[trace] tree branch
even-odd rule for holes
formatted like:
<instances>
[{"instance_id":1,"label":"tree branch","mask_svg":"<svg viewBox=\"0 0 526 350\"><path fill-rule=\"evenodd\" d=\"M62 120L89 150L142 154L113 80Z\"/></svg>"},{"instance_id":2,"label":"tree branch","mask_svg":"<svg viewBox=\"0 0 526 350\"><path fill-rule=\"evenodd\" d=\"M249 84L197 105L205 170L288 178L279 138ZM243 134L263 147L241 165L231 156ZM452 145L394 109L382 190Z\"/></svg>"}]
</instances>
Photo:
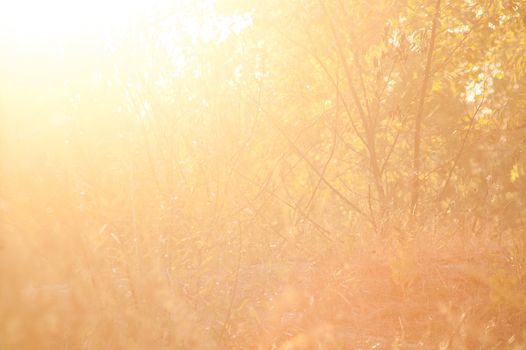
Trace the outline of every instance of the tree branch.
<instances>
[{"instance_id":1,"label":"tree branch","mask_svg":"<svg viewBox=\"0 0 526 350\"><path fill-rule=\"evenodd\" d=\"M420 172L420 153L422 120L427 89L432 73L432 62L435 45L436 35L440 13L441 0L436 0L430 41L427 55L425 71L420 93L415 121L414 148L413 159L413 174L411 200L411 211L413 216L417 214L417 209L419 196L420 182L419 178Z\"/></svg>"}]
</instances>

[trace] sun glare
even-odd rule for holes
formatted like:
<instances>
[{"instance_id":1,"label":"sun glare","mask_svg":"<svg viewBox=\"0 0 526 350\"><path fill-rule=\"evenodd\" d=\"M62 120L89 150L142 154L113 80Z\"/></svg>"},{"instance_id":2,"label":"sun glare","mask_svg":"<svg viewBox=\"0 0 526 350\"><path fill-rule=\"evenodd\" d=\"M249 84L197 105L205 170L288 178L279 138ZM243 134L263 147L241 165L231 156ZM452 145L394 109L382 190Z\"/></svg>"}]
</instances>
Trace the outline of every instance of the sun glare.
<instances>
[{"instance_id":1,"label":"sun glare","mask_svg":"<svg viewBox=\"0 0 526 350\"><path fill-rule=\"evenodd\" d=\"M125 82L133 75L145 76L152 75L147 71L162 66L169 70L171 76L181 76L186 73L199 74L199 69L191 59L199 51L210 45L219 45L232 35L238 34L251 24L251 13L239 13L224 15L216 12L216 0L150 0L27 0L0 2L0 73L4 82L0 89L4 102L4 109L10 111L10 123L16 123L25 103L20 103L29 91L33 91L35 97L53 92L53 98L43 97L38 100L49 107L55 100L53 110L56 106L73 105L66 101L76 100L78 92L72 88L76 81L83 85L85 81L104 81L109 86L128 84L124 90L136 87L138 82ZM46 115L45 107L37 114L26 112L33 119L55 119L56 112L50 112L53 116ZM116 99L121 90L109 96ZM62 95L60 104L56 99ZM166 79L161 77L156 83Z\"/></svg>"},{"instance_id":2,"label":"sun glare","mask_svg":"<svg viewBox=\"0 0 526 350\"><path fill-rule=\"evenodd\" d=\"M123 0L114 0L110 1L96 0L86 1L78 0L74 1L62 0L41 1L37 0L25 0L21 1L6 1L1 8L4 38L20 45L29 46L47 45L58 42L77 39L88 36L103 36L116 31L124 30L131 25L142 14L149 8L149 1Z\"/></svg>"},{"instance_id":3,"label":"sun glare","mask_svg":"<svg viewBox=\"0 0 526 350\"><path fill-rule=\"evenodd\" d=\"M0 350L95 349L196 349L526 349L526 0L0 0Z\"/></svg>"},{"instance_id":4,"label":"sun glare","mask_svg":"<svg viewBox=\"0 0 526 350\"><path fill-rule=\"evenodd\" d=\"M196 40L201 39L205 42L224 39L232 33L237 33L251 23L247 15L221 16L214 11L215 1L202 1L180 0L176 1L156 0L72 0L53 0L47 1L33 0L11 1L0 4L0 38L5 45L35 49L80 40L104 40L113 42L135 30L147 29L149 25L156 25L164 21L170 22L169 30L184 32Z\"/></svg>"}]
</instances>

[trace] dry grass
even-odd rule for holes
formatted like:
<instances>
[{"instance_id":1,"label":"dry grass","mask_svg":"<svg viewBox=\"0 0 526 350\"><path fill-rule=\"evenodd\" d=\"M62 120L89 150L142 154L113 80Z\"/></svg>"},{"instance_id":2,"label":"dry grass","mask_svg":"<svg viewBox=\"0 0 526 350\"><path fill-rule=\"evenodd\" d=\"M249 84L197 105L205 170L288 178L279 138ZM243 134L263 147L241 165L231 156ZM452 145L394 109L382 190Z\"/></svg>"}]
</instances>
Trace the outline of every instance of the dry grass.
<instances>
[{"instance_id":1,"label":"dry grass","mask_svg":"<svg viewBox=\"0 0 526 350\"><path fill-rule=\"evenodd\" d=\"M75 240L58 242L50 238L29 242L22 236L5 236L2 245L1 264L0 349L103 349L107 348L148 349L278 348L283 349L397 349L424 348L453 349L519 349L526 346L526 281L524 269L524 242L516 237L494 237L480 233L476 235L435 236L419 234L415 239L367 241L347 249L338 248L308 261L284 261L273 264L249 264L203 265L198 269L177 268L169 275L162 267L162 260L152 255L134 254L132 241L116 241L106 245L83 241L84 248Z\"/></svg>"}]
</instances>

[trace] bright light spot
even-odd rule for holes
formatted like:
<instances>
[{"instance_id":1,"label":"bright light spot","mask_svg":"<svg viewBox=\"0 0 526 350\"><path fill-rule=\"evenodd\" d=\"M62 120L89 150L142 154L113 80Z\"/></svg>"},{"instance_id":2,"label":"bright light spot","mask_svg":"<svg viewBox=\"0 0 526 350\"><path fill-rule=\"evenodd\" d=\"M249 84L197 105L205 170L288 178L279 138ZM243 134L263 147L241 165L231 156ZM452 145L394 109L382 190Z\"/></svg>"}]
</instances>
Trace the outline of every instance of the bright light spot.
<instances>
[{"instance_id":1,"label":"bright light spot","mask_svg":"<svg viewBox=\"0 0 526 350\"><path fill-rule=\"evenodd\" d=\"M192 0L83 0L12 0L0 3L0 40L13 46L35 48L84 40L98 40L110 45L121 37L132 34L134 29L140 31L155 28L161 32L168 30L172 32L177 31L190 36L192 41L201 41L205 43L222 41L232 34L237 34L252 23L249 14L237 14L230 16L221 16L215 12L215 1L205 0L198 1Z\"/></svg>"},{"instance_id":2,"label":"bright light spot","mask_svg":"<svg viewBox=\"0 0 526 350\"><path fill-rule=\"evenodd\" d=\"M466 87L466 101L471 103L475 102L476 98L482 95L483 91L483 83L480 82L470 81Z\"/></svg>"},{"instance_id":3,"label":"bright light spot","mask_svg":"<svg viewBox=\"0 0 526 350\"><path fill-rule=\"evenodd\" d=\"M102 37L112 32L124 30L148 9L148 2L137 0L114 0L110 1L98 0L84 1L52 0L48 1L36 0L23 0L19 1L11 0L3 3L0 7L0 17L2 33L2 39L24 46L36 46L53 44L70 40L96 36Z\"/></svg>"}]
</instances>

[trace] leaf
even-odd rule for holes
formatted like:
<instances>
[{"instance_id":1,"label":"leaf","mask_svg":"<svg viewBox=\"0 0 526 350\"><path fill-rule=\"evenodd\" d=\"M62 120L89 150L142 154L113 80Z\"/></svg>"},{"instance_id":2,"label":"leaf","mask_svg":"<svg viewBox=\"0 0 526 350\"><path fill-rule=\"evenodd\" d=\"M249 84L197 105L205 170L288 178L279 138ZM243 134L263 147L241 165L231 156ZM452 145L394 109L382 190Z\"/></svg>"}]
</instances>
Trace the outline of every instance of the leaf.
<instances>
[{"instance_id":1,"label":"leaf","mask_svg":"<svg viewBox=\"0 0 526 350\"><path fill-rule=\"evenodd\" d=\"M483 125L489 125L489 118L487 116L483 116L483 117L478 118L478 124ZM469 126L466 128L469 129Z\"/></svg>"},{"instance_id":2,"label":"leaf","mask_svg":"<svg viewBox=\"0 0 526 350\"><path fill-rule=\"evenodd\" d=\"M517 179L518 179L520 175L519 173L518 164L514 164L514 165L511 170L510 175L510 179L513 184Z\"/></svg>"}]
</instances>

